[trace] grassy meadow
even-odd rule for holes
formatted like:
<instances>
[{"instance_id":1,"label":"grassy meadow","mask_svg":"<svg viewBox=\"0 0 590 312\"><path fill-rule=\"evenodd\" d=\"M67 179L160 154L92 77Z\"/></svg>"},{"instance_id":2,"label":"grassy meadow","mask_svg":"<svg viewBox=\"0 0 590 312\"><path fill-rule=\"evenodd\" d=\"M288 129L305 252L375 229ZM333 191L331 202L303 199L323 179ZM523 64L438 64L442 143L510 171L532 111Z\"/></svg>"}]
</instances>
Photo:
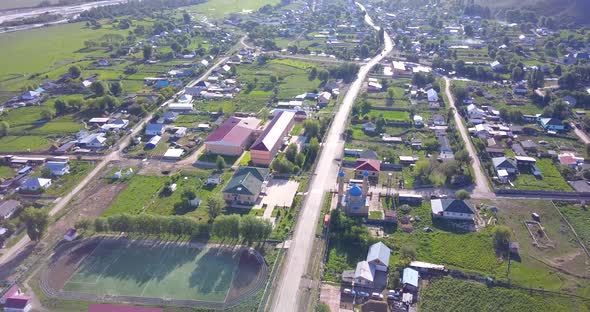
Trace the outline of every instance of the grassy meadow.
<instances>
[{"instance_id":1,"label":"grassy meadow","mask_svg":"<svg viewBox=\"0 0 590 312\"><path fill-rule=\"evenodd\" d=\"M220 19L232 13L237 13L250 10L255 11L267 4L274 5L278 4L281 0L211 0L201 4L186 8L189 13L195 13L202 14L215 19Z\"/></svg>"}]
</instances>

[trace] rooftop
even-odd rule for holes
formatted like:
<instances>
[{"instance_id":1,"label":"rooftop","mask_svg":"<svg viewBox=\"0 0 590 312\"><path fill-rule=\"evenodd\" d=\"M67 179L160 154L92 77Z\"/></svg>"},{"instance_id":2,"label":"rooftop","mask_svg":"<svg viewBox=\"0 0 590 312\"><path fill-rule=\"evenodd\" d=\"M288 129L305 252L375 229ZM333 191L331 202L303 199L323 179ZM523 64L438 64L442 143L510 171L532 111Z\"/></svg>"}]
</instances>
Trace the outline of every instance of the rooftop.
<instances>
[{"instance_id":1,"label":"rooftop","mask_svg":"<svg viewBox=\"0 0 590 312\"><path fill-rule=\"evenodd\" d=\"M291 124L295 116L295 113L290 111L281 111L276 115L261 135L252 146L250 150L255 150L268 151L272 150L281 140L283 135Z\"/></svg>"},{"instance_id":2,"label":"rooftop","mask_svg":"<svg viewBox=\"0 0 590 312\"><path fill-rule=\"evenodd\" d=\"M231 145L242 145L250 136L255 129L259 126L260 120L253 118L243 118L231 117L209 135L206 140L207 143L225 143Z\"/></svg>"}]
</instances>

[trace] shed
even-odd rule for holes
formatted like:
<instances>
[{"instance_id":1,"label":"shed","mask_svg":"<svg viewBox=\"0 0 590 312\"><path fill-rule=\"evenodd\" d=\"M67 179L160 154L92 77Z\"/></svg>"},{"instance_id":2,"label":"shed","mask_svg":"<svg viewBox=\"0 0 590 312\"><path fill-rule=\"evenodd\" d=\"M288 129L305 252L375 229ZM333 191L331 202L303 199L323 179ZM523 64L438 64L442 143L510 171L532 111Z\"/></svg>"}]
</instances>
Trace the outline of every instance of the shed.
<instances>
[{"instance_id":1,"label":"shed","mask_svg":"<svg viewBox=\"0 0 590 312\"><path fill-rule=\"evenodd\" d=\"M419 273L418 271L411 268L406 268L403 270L402 283L403 287L406 291L415 292L418 290L419 284Z\"/></svg>"}]
</instances>

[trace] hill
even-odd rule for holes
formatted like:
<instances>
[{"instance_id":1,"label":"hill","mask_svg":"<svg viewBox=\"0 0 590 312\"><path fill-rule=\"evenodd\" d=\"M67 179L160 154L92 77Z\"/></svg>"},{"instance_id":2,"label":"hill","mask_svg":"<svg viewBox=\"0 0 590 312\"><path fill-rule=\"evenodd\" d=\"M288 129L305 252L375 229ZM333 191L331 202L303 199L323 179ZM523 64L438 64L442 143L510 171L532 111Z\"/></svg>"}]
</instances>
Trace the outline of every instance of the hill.
<instances>
[{"instance_id":1,"label":"hill","mask_svg":"<svg viewBox=\"0 0 590 312\"><path fill-rule=\"evenodd\" d=\"M492 0L478 0L477 3L484 6L487 6L493 9L511 9L518 8L529 9L545 16L562 17L567 17L576 22L581 23L589 23L587 17L587 13L590 8L590 1L586 0Z\"/></svg>"}]
</instances>

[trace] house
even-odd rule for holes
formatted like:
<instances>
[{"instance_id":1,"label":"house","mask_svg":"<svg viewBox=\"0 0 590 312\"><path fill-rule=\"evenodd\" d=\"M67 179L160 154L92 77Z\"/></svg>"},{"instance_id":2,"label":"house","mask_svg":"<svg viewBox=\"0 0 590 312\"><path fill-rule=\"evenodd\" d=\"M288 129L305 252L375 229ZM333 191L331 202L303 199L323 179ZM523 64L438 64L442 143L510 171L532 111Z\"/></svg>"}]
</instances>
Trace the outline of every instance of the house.
<instances>
[{"instance_id":1,"label":"house","mask_svg":"<svg viewBox=\"0 0 590 312\"><path fill-rule=\"evenodd\" d=\"M415 150L421 150L422 148L422 139L418 138L412 138L410 141L411 148Z\"/></svg>"},{"instance_id":2,"label":"house","mask_svg":"<svg viewBox=\"0 0 590 312\"><path fill-rule=\"evenodd\" d=\"M422 117L418 115L414 115L413 119L415 128L416 127L423 127L424 125L424 121L423 117Z\"/></svg>"},{"instance_id":3,"label":"house","mask_svg":"<svg viewBox=\"0 0 590 312\"><path fill-rule=\"evenodd\" d=\"M158 122L158 123L172 123L178 119L179 115L179 113L171 111L168 111L164 113ZM161 119L161 122L160 121Z\"/></svg>"},{"instance_id":4,"label":"house","mask_svg":"<svg viewBox=\"0 0 590 312\"><path fill-rule=\"evenodd\" d=\"M377 159L365 159L359 158L356 162L354 171L356 179L362 179L365 172L368 173L369 177L373 178L378 179L381 168L381 161Z\"/></svg>"},{"instance_id":5,"label":"house","mask_svg":"<svg viewBox=\"0 0 590 312\"><path fill-rule=\"evenodd\" d=\"M368 92L378 92L382 91L382 85L376 82L368 82Z\"/></svg>"},{"instance_id":6,"label":"house","mask_svg":"<svg viewBox=\"0 0 590 312\"><path fill-rule=\"evenodd\" d=\"M217 185L221 183L221 175L219 174L210 174L207 179L207 185Z\"/></svg>"},{"instance_id":7,"label":"house","mask_svg":"<svg viewBox=\"0 0 590 312\"><path fill-rule=\"evenodd\" d=\"M511 148L515 155L518 156L525 156L527 155L526 152L520 143L514 143Z\"/></svg>"},{"instance_id":8,"label":"house","mask_svg":"<svg viewBox=\"0 0 590 312\"><path fill-rule=\"evenodd\" d=\"M505 155L504 150L501 148L488 147L487 146L486 151L490 156L491 157L501 157Z\"/></svg>"},{"instance_id":9,"label":"house","mask_svg":"<svg viewBox=\"0 0 590 312\"><path fill-rule=\"evenodd\" d=\"M454 157L454 153L451 147L451 145L447 136L441 135L443 136L437 136L437 138L439 145L439 149L440 153L439 154L439 158L444 159L453 159Z\"/></svg>"},{"instance_id":10,"label":"house","mask_svg":"<svg viewBox=\"0 0 590 312\"><path fill-rule=\"evenodd\" d=\"M415 164L418 159L418 157L410 156L399 156L399 163L402 165L410 165Z\"/></svg>"},{"instance_id":11,"label":"house","mask_svg":"<svg viewBox=\"0 0 590 312\"><path fill-rule=\"evenodd\" d=\"M584 158L575 156L576 155L570 152L563 152L558 155L558 159L561 165L567 166L571 168L575 169L579 166L583 165L584 163Z\"/></svg>"},{"instance_id":12,"label":"house","mask_svg":"<svg viewBox=\"0 0 590 312\"><path fill-rule=\"evenodd\" d=\"M504 69L504 65L502 64L498 61L493 61L495 62L490 63L490 66L492 70L497 72L498 71L502 71Z\"/></svg>"},{"instance_id":13,"label":"house","mask_svg":"<svg viewBox=\"0 0 590 312\"><path fill-rule=\"evenodd\" d=\"M175 160L180 160L183 154L184 154L184 150L183 149L169 148L162 157L167 160L172 160L177 161Z\"/></svg>"},{"instance_id":14,"label":"house","mask_svg":"<svg viewBox=\"0 0 590 312\"><path fill-rule=\"evenodd\" d=\"M517 164L517 163L514 159L505 157L493 157L492 161L494 168L497 172L500 170L505 170L509 174L513 175L518 173Z\"/></svg>"},{"instance_id":15,"label":"house","mask_svg":"<svg viewBox=\"0 0 590 312\"><path fill-rule=\"evenodd\" d=\"M247 148L252 140L254 130L258 128L260 120L253 118L243 118L231 117L215 130L206 138L205 143L207 153L232 156L236 156L241 155L243 151Z\"/></svg>"},{"instance_id":16,"label":"house","mask_svg":"<svg viewBox=\"0 0 590 312\"><path fill-rule=\"evenodd\" d=\"M536 153L537 151L537 144L533 141L529 139L530 140L527 140L520 142L520 144L523 148L526 151Z\"/></svg>"},{"instance_id":17,"label":"house","mask_svg":"<svg viewBox=\"0 0 590 312\"><path fill-rule=\"evenodd\" d=\"M20 96L21 100L28 101L34 100L39 98L41 97L41 93L34 91L27 91Z\"/></svg>"},{"instance_id":18,"label":"house","mask_svg":"<svg viewBox=\"0 0 590 312\"><path fill-rule=\"evenodd\" d=\"M78 145L80 145L89 148L101 148L105 147L105 144L107 140L104 133L95 133L84 136L77 141Z\"/></svg>"},{"instance_id":19,"label":"house","mask_svg":"<svg viewBox=\"0 0 590 312\"><path fill-rule=\"evenodd\" d=\"M30 311L32 307L31 304L31 297L26 296L22 296L18 295L20 296L13 296L6 299L6 303L4 305L4 311L7 312L26 312Z\"/></svg>"},{"instance_id":20,"label":"house","mask_svg":"<svg viewBox=\"0 0 590 312\"><path fill-rule=\"evenodd\" d=\"M321 92L317 100L317 105L322 108L325 107L329 104L332 97L332 94L329 92L324 92L326 91L322 92Z\"/></svg>"},{"instance_id":21,"label":"house","mask_svg":"<svg viewBox=\"0 0 590 312\"><path fill-rule=\"evenodd\" d=\"M438 102L438 94L435 90L431 88L426 91L426 94L429 102Z\"/></svg>"},{"instance_id":22,"label":"house","mask_svg":"<svg viewBox=\"0 0 590 312\"><path fill-rule=\"evenodd\" d=\"M194 108L192 103L190 102L184 102L182 103L172 103L168 104L168 108L171 110L176 111L192 111L193 109Z\"/></svg>"},{"instance_id":23,"label":"house","mask_svg":"<svg viewBox=\"0 0 590 312\"><path fill-rule=\"evenodd\" d=\"M375 270L375 266L370 265L367 261L362 261L357 263L354 276L354 285L364 287L372 287L374 282Z\"/></svg>"},{"instance_id":24,"label":"house","mask_svg":"<svg viewBox=\"0 0 590 312\"><path fill-rule=\"evenodd\" d=\"M13 216L16 211L21 207L21 203L19 201L10 199L6 201L0 202L0 219L2 220L6 220Z\"/></svg>"},{"instance_id":25,"label":"house","mask_svg":"<svg viewBox=\"0 0 590 312\"><path fill-rule=\"evenodd\" d=\"M241 166L236 171L232 178L224 189L223 192L224 198L229 204L248 205L252 205L256 203L263 189L263 186L267 180L269 175L269 169L243 166Z\"/></svg>"},{"instance_id":26,"label":"house","mask_svg":"<svg viewBox=\"0 0 590 312\"><path fill-rule=\"evenodd\" d=\"M363 132L364 132L367 134L372 134L376 133L376 126L375 124L371 122L368 122L362 125L362 127Z\"/></svg>"},{"instance_id":27,"label":"house","mask_svg":"<svg viewBox=\"0 0 590 312\"><path fill-rule=\"evenodd\" d=\"M97 63L98 66L102 67L111 66L111 63L106 59L100 59Z\"/></svg>"},{"instance_id":28,"label":"house","mask_svg":"<svg viewBox=\"0 0 590 312\"><path fill-rule=\"evenodd\" d=\"M51 187L52 180L50 179L38 178L30 178L24 182L21 186L20 188L21 190L30 191L36 191L48 188L50 185Z\"/></svg>"},{"instance_id":29,"label":"house","mask_svg":"<svg viewBox=\"0 0 590 312\"><path fill-rule=\"evenodd\" d=\"M187 132L187 128L185 127L177 127L174 133L174 137L177 138L181 138L185 136Z\"/></svg>"},{"instance_id":30,"label":"house","mask_svg":"<svg viewBox=\"0 0 590 312\"><path fill-rule=\"evenodd\" d=\"M105 124L101 126L101 130L104 131L118 131L124 129L126 129L129 124L129 120L117 118L113 121Z\"/></svg>"},{"instance_id":31,"label":"house","mask_svg":"<svg viewBox=\"0 0 590 312\"><path fill-rule=\"evenodd\" d=\"M155 135L146 143L145 148L148 149L152 149L156 147L159 143L161 141L162 137L158 135Z\"/></svg>"},{"instance_id":32,"label":"house","mask_svg":"<svg viewBox=\"0 0 590 312\"><path fill-rule=\"evenodd\" d=\"M419 283L419 273L417 270L410 268L406 268L403 270L402 281L402 286L405 291L416 293L418 291Z\"/></svg>"},{"instance_id":33,"label":"house","mask_svg":"<svg viewBox=\"0 0 590 312\"><path fill-rule=\"evenodd\" d=\"M486 117L486 112L481 109L474 104L469 104L467 107L467 113L470 120L470 122L475 123L473 124L478 124L482 123L484 118Z\"/></svg>"},{"instance_id":34,"label":"house","mask_svg":"<svg viewBox=\"0 0 590 312\"><path fill-rule=\"evenodd\" d=\"M268 166L272 162L279 151L280 147L283 145L285 137L287 137L295 122L295 113L290 111L282 111L275 116L259 137L250 148L251 156L251 160L253 164Z\"/></svg>"},{"instance_id":35,"label":"house","mask_svg":"<svg viewBox=\"0 0 590 312\"><path fill-rule=\"evenodd\" d=\"M562 121L556 118L540 118L539 123L541 127L547 131L562 131L566 128L565 127Z\"/></svg>"},{"instance_id":36,"label":"house","mask_svg":"<svg viewBox=\"0 0 590 312\"><path fill-rule=\"evenodd\" d=\"M17 284L13 284L8 290L6 290L0 299L0 304L4 305L5 304L7 299L11 297L22 295L22 291L21 290Z\"/></svg>"},{"instance_id":37,"label":"house","mask_svg":"<svg viewBox=\"0 0 590 312\"><path fill-rule=\"evenodd\" d=\"M70 167L68 163L64 162L48 161L45 165L45 167L51 170L51 174L55 176L62 176L69 173L70 171Z\"/></svg>"},{"instance_id":38,"label":"house","mask_svg":"<svg viewBox=\"0 0 590 312\"><path fill-rule=\"evenodd\" d=\"M433 114L430 120L430 123L434 126L446 126L446 121L444 117L442 115L438 114Z\"/></svg>"},{"instance_id":39,"label":"house","mask_svg":"<svg viewBox=\"0 0 590 312\"><path fill-rule=\"evenodd\" d=\"M153 124L151 123L147 125L144 134L150 136L158 136L163 134L165 130L165 125L161 124Z\"/></svg>"},{"instance_id":40,"label":"house","mask_svg":"<svg viewBox=\"0 0 590 312\"><path fill-rule=\"evenodd\" d=\"M446 199L435 199L431 200L431 206L433 217L444 218L442 219L463 220L468 221L473 220L475 215L475 211L473 207L465 201L456 199L444 198Z\"/></svg>"},{"instance_id":41,"label":"house","mask_svg":"<svg viewBox=\"0 0 590 312\"><path fill-rule=\"evenodd\" d=\"M153 88L160 89L165 88L169 86L170 86L170 81L166 79L162 79L164 80L157 80L153 86L155 87Z\"/></svg>"},{"instance_id":42,"label":"house","mask_svg":"<svg viewBox=\"0 0 590 312\"><path fill-rule=\"evenodd\" d=\"M65 240L70 242L74 240L77 236L77 230L74 228L70 228L69 231L68 229L64 235L64 238Z\"/></svg>"},{"instance_id":43,"label":"house","mask_svg":"<svg viewBox=\"0 0 590 312\"><path fill-rule=\"evenodd\" d=\"M203 91L207 91L211 84L209 82L205 81L198 81L193 87L189 87L185 88L185 94L193 96L199 96Z\"/></svg>"},{"instance_id":44,"label":"house","mask_svg":"<svg viewBox=\"0 0 590 312\"><path fill-rule=\"evenodd\" d=\"M487 138L491 136L494 130L487 124L477 124L473 129L473 134L474 134L478 137L483 138Z\"/></svg>"},{"instance_id":45,"label":"house","mask_svg":"<svg viewBox=\"0 0 590 312\"><path fill-rule=\"evenodd\" d=\"M527 89L526 85L523 83L519 83L514 87L513 92L518 95L526 95L528 90Z\"/></svg>"},{"instance_id":46,"label":"house","mask_svg":"<svg viewBox=\"0 0 590 312\"><path fill-rule=\"evenodd\" d=\"M193 96L189 94L183 94L178 100L179 103L188 103L192 102L193 98Z\"/></svg>"},{"instance_id":47,"label":"house","mask_svg":"<svg viewBox=\"0 0 590 312\"><path fill-rule=\"evenodd\" d=\"M366 260L368 264L374 266L375 270L385 272L388 270L389 261L391 250L386 245L381 242L378 242L370 246L367 256Z\"/></svg>"}]
</instances>

